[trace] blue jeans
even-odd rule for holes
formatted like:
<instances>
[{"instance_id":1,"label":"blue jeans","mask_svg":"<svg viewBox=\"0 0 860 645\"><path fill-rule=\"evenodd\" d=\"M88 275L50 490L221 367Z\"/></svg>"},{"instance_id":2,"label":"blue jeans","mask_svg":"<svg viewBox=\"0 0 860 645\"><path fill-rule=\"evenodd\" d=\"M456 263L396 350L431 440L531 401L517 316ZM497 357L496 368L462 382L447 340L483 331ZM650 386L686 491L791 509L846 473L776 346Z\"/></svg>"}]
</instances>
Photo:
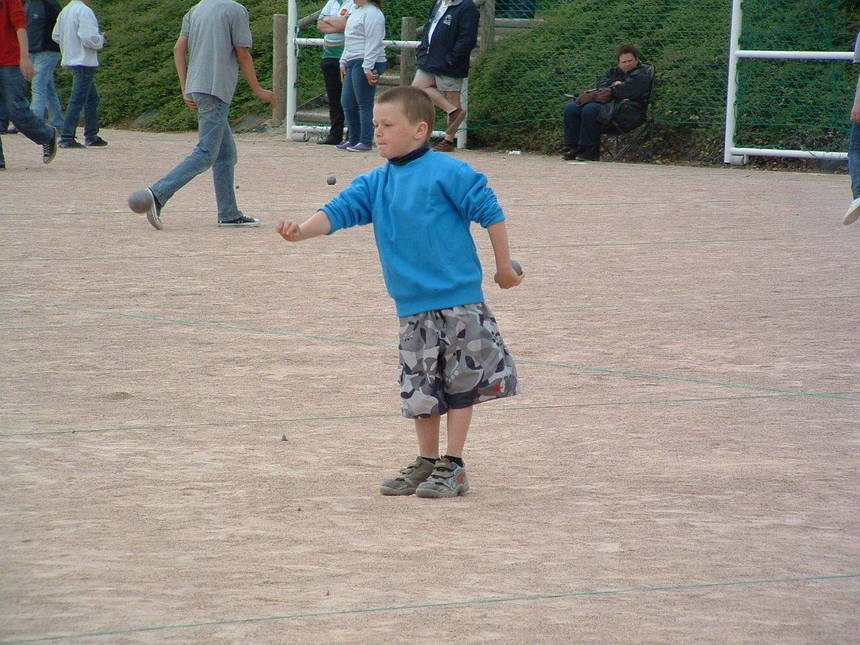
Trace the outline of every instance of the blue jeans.
<instances>
[{"instance_id":1,"label":"blue jeans","mask_svg":"<svg viewBox=\"0 0 860 645\"><path fill-rule=\"evenodd\" d=\"M7 118L16 126L20 133L36 143L42 145L49 143L54 135L54 129L43 122L30 110L25 91L25 80L18 66L0 66L0 102L4 106ZM6 163L3 153L2 142L0 142L0 163Z\"/></svg>"},{"instance_id":2,"label":"blue jeans","mask_svg":"<svg viewBox=\"0 0 860 645\"><path fill-rule=\"evenodd\" d=\"M368 83L362 66L363 59L355 59L347 62L341 97L341 101L347 124L350 144L354 145L360 143L370 146L373 140L373 110L376 88ZM374 65L374 72L380 75L387 69L386 63L382 62Z\"/></svg>"},{"instance_id":3,"label":"blue jeans","mask_svg":"<svg viewBox=\"0 0 860 645\"><path fill-rule=\"evenodd\" d=\"M31 58L35 71L35 75L31 82L31 109L37 117L46 120L46 111L52 125L58 129L62 128L64 121L63 111L55 84L55 71L61 59L60 52L46 50L32 53Z\"/></svg>"},{"instance_id":4,"label":"blue jeans","mask_svg":"<svg viewBox=\"0 0 860 645\"><path fill-rule=\"evenodd\" d=\"M601 127L597 120L597 116L603 104L594 102L580 106L571 101L564 109L564 134L563 145L568 146L592 146L600 144Z\"/></svg>"},{"instance_id":5,"label":"blue jeans","mask_svg":"<svg viewBox=\"0 0 860 645\"><path fill-rule=\"evenodd\" d=\"M192 97L198 107L198 143L193 152L163 178L151 186L151 190L162 206L179 190L198 175L212 167L219 221L232 221L244 215L238 208L234 188L234 171L237 160L237 150L228 119L230 105L212 95L193 92Z\"/></svg>"},{"instance_id":6,"label":"blue jeans","mask_svg":"<svg viewBox=\"0 0 860 645\"><path fill-rule=\"evenodd\" d=\"M852 193L854 199L860 198L860 123L852 123L851 137L848 148L848 162Z\"/></svg>"},{"instance_id":7,"label":"blue jeans","mask_svg":"<svg viewBox=\"0 0 860 645\"><path fill-rule=\"evenodd\" d=\"M85 141L89 141L96 137L99 131L98 109L100 97L95 84L96 67L74 66L69 68L73 75L73 84L61 135L61 142L70 142L74 140L78 123L82 112L84 116L84 133Z\"/></svg>"}]
</instances>

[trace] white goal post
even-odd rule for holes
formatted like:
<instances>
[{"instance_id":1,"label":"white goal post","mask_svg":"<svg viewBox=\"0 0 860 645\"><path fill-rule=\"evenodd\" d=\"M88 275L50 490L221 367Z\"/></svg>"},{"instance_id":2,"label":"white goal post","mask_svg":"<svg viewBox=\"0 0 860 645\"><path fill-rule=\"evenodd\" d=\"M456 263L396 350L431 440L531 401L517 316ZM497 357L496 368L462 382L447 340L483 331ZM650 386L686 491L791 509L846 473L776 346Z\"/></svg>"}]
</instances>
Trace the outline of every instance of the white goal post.
<instances>
[{"instance_id":1,"label":"white goal post","mask_svg":"<svg viewBox=\"0 0 860 645\"><path fill-rule=\"evenodd\" d=\"M736 165L746 164L748 156L790 157L819 160L847 160L847 153L839 152L753 148L737 146L735 141L736 127L737 65L738 60L743 58L762 59L775 59L852 61L854 52L741 50L739 44L742 27L742 0L732 0L732 7L726 109L724 153L724 162Z\"/></svg>"}]
</instances>

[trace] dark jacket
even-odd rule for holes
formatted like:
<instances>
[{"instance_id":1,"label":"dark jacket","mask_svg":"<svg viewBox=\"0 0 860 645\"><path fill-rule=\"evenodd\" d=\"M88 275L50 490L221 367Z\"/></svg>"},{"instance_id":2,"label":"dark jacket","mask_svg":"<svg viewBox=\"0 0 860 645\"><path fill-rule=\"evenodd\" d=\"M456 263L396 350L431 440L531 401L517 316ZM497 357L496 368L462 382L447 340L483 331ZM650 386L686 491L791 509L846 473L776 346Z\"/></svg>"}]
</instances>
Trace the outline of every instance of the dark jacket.
<instances>
[{"instance_id":1,"label":"dark jacket","mask_svg":"<svg viewBox=\"0 0 860 645\"><path fill-rule=\"evenodd\" d=\"M626 74L616 66L611 69L597 80L597 88L610 87L613 82L621 80L621 84L611 88L613 100L619 100L628 99L644 112L649 102L652 83L652 71L651 66L640 62L636 67Z\"/></svg>"},{"instance_id":2,"label":"dark jacket","mask_svg":"<svg viewBox=\"0 0 860 645\"><path fill-rule=\"evenodd\" d=\"M436 0L431 8L429 18L424 27L421 41L416 52L418 67L424 72L457 78L464 78L468 76L470 61L470 53L476 44L479 19L479 13L472 0L456 0L449 6L433 32L432 42L428 42L428 34L440 2L445 0Z\"/></svg>"},{"instance_id":3,"label":"dark jacket","mask_svg":"<svg viewBox=\"0 0 860 645\"><path fill-rule=\"evenodd\" d=\"M57 0L29 0L26 4L27 30L29 45L29 52L34 53L42 51L60 51L59 45L52 40L52 32L61 9Z\"/></svg>"}]
</instances>

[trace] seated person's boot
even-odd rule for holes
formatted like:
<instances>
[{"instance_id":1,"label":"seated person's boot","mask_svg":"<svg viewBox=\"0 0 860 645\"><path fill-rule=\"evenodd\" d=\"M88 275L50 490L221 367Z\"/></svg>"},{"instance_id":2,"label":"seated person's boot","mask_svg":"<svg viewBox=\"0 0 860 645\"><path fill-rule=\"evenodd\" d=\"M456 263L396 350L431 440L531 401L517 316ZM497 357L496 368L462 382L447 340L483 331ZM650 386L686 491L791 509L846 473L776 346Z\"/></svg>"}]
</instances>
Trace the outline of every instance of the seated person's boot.
<instances>
[{"instance_id":1,"label":"seated person's boot","mask_svg":"<svg viewBox=\"0 0 860 645\"><path fill-rule=\"evenodd\" d=\"M572 146L567 146L562 155L562 159L568 161L575 160L580 150L580 145L574 145Z\"/></svg>"},{"instance_id":2,"label":"seated person's boot","mask_svg":"<svg viewBox=\"0 0 860 645\"><path fill-rule=\"evenodd\" d=\"M600 144L595 145L587 146L580 146L575 159L582 161L600 161Z\"/></svg>"}]
</instances>

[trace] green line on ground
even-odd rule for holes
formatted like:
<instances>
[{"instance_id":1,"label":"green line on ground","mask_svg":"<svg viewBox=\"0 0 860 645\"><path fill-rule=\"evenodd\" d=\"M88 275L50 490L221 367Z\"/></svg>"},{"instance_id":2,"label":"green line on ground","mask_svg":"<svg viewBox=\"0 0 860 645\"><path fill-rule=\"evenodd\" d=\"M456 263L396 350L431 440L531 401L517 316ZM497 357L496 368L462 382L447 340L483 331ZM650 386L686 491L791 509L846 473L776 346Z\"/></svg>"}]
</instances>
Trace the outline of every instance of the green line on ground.
<instances>
[{"instance_id":1,"label":"green line on ground","mask_svg":"<svg viewBox=\"0 0 860 645\"><path fill-rule=\"evenodd\" d=\"M53 304L48 304L4 298L0 298L0 303L24 306L30 306L76 312L195 326L199 326L270 335L294 337L329 342L336 342L384 348L396 348L392 344L354 339L333 337L296 332L256 328L223 323L188 320L151 315L116 312ZM519 363L562 368L587 372L613 374L625 376L692 383L732 388L754 390L813 397L826 398L853 401L860 401L860 397L847 396L838 394L814 392L716 381L691 377L653 374L613 368L603 368L552 361L543 361L531 359L516 359Z\"/></svg>"},{"instance_id":2,"label":"green line on ground","mask_svg":"<svg viewBox=\"0 0 860 645\"><path fill-rule=\"evenodd\" d=\"M611 368L601 368L575 364L569 364L560 362L523 359L518 359L517 363L525 363L544 366L561 367L569 369L597 373L603 373L653 379L676 381L732 388L764 391L802 396L828 398L853 401L860 401L860 397L848 396L840 394L814 392L733 383L707 380L698 378L667 375L661 375Z\"/></svg>"},{"instance_id":3,"label":"green line on ground","mask_svg":"<svg viewBox=\"0 0 860 645\"><path fill-rule=\"evenodd\" d=\"M294 423L312 421L331 421L340 420L402 417L397 413L375 413L359 415L339 415L262 419L253 419L211 422L148 425L81 429L63 429L27 432L0 433L0 437L28 437L48 435L129 431L181 430L209 427L228 427L246 425ZM768 394L766 395L749 395L729 397L714 397L611 402L539 405L531 406L497 406L486 409L489 414L513 411L530 411L547 409L627 406L674 403L728 401L777 398L797 395L785 394Z\"/></svg>"},{"instance_id":4,"label":"green line on ground","mask_svg":"<svg viewBox=\"0 0 860 645\"><path fill-rule=\"evenodd\" d=\"M233 624L245 624L272 621L333 617L381 612L389 612L422 609L431 609L516 602L524 602L592 596L605 596L640 593L665 592L773 584L783 584L827 581L860 578L860 573L846 574L726 581L612 589L539 594L448 601L442 602L311 612L239 619L228 619L94 632L37 637L10 641L1 641L0 645L9 645L67 639L86 638L169 630L208 627Z\"/></svg>"}]
</instances>

